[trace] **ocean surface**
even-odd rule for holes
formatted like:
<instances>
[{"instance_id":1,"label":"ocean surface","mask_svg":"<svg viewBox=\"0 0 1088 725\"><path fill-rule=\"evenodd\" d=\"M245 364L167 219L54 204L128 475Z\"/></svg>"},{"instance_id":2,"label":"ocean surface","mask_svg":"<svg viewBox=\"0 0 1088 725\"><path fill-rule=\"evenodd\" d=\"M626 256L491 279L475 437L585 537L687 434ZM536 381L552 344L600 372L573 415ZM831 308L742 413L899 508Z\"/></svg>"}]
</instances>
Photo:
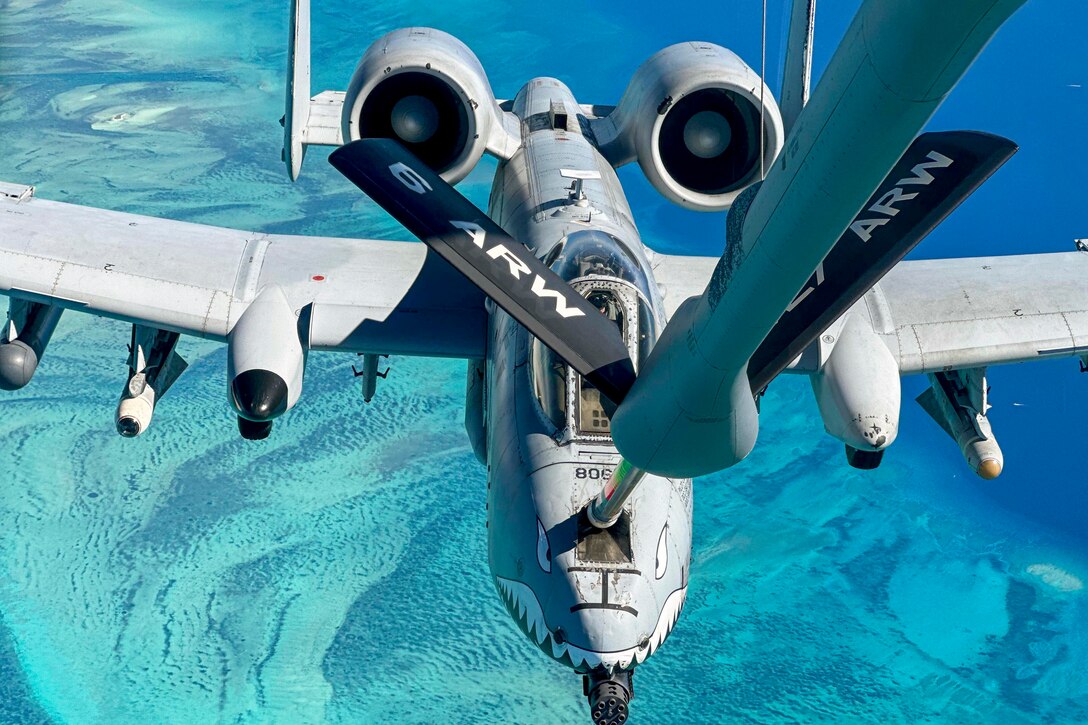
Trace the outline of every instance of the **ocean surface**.
<instances>
[{"instance_id":1,"label":"ocean surface","mask_svg":"<svg viewBox=\"0 0 1088 725\"><path fill-rule=\"evenodd\" d=\"M149 433L132 441L115 435L112 415L124 380L129 330L124 324L66 313L33 383L0 402L0 723L588 723L580 680L529 645L506 614L486 572L485 479L463 431L464 363L395 357L373 403L365 406L350 368L355 356L311 354L302 399L263 443L241 441L226 399L225 349L188 338L178 348L191 365L161 404ZM977 480L941 431L910 400L924 383L906 379L901 434L879 470L861 473L846 466L841 445L824 434L806 379L777 381L763 403L760 445L736 468L696 481L694 551L687 608L669 642L637 672L633 723L1088 723L1088 557L1083 522L1088 514L1082 421L1088 394L1072 360L993 371L994 426L1006 452L1007 472L995 484ZM0 180L37 184L38 196L120 210L265 231L401 239L407 235L310 150L301 180L292 186L279 162L288 3L88 0L0 0ZM917 251L931 257L1071 249L1072 236L1088 236L1079 178L1088 150L1077 125L1085 116L1084 10L1077 3L1034 1L1011 21L933 122L940 128L969 127L1009 134L1023 151ZM368 42L394 27L427 23L455 33L478 53L498 94L509 98L532 75L557 75L585 102L613 103L642 58L678 39L707 39L733 47L759 67L759 3L726 3L702 17L637 3L626 13L525 2L314 2L314 90L343 87ZM720 252L725 218L669 208L632 167L622 173L645 238L661 251ZM858 3L826 8L818 23L817 69L825 63ZM768 76L779 74L782 10L768 17ZM480 204L485 202L494 165L485 161L460 187Z\"/></svg>"}]
</instances>

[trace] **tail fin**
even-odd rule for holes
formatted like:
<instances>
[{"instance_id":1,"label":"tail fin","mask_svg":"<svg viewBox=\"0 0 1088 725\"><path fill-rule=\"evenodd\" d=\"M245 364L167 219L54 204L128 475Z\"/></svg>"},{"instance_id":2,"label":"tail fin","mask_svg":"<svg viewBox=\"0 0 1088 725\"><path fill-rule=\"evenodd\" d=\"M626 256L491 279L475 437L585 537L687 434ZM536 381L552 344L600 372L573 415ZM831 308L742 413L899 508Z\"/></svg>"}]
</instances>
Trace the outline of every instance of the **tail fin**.
<instances>
[{"instance_id":1,"label":"tail fin","mask_svg":"<svg viewBox=\"0 0 1088 725\"><path fill-rule=\"evenodd\" d=\"M748 369L753 392L759 392L839 316L857 301L1018 149L1010 140L982 132L956 131L921 134L910 146L815 271L805 288L801 290L751 357Z\"/></svg>"},{"instance_id":2,"label":"tail fin","mask_svg":"<svg viewBox=\"0 0 1088 725\"><path fill-rule=\"evenodd\" d=\"M340 119L345 93L337 91L324 91L312 98L310 94L311 55L310 50L310 0L292 0L292 7L288 53L288 74L286 91L285 114L282 122L284 129L283 158L292 181L298 179L307 145L320 145L337 146L342 145Z\"/></svg>"},{"instance_id":3,"label":"tail fin","mask_svg":"<svg viewBox=\"0 0 1088 725\"><path fill-rule=\"evenodd\" d=\"M310 0L292 0L292 7L288 56L288 71L284 123L284 159L292 181L296 180L300 172L305 150L303 143L303 132L309 119L310 99Z\"/></svg>"},{"instance_id":4,"label":"tail fin","mask_svg":"<svg viewBox=\"0 0 1088 725\"><path fill-rule=\"evenodd\" d=\"M808 100L811 80L812 49L816 0L793 0L788 35L784 72L780 96L781 100L780 106L785 132L788 137L798 116Z\"/></svg>"}]
</instances>

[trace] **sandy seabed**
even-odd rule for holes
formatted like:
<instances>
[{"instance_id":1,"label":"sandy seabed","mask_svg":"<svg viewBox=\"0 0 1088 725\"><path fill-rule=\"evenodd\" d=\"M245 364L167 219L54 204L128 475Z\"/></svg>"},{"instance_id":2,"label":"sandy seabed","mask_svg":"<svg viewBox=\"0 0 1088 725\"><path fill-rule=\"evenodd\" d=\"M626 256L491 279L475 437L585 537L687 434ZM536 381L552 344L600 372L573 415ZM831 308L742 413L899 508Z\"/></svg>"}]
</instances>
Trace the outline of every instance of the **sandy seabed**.
<instances>
[{"instance_id":1,"label":"sandy seabed","mask_svg":"<svg viewBox=\"0 0 1088 725\"><path fill-rule=\"evenodd\" d=\"M485 479L462 430L464 369L462 362L396 359L373 404L364 407L345 356L312 354L302 400L263 444L239 440L226 400L224 349L187 338L179 349L191 366L161 404L152 430L136 441L117 437L111 415L124 380L126 326L67 313L34 383L2 401L0 455L6 472L0 495L0 720L13 723L378 722L580 722L586 717L580 682L526 643L504 612L487 573L484 530ZM822 433L806 381L784 378L764 399L760 446L742 466L696 482L694 558L687 606L669 642L637 674L636 722L841 722L1076 723L1088 721L1088 652L1084 546L997 507L982 495L940 433L911 417L881 470L868 474L846 468L840 447ZM169 3L16 2L4 10L0 134L6 141L1 178L38 183L41 196L204 222L279 231L398 237L398 227L325 172L289 187L279 164L283 15L233 2L195 14L172 10ZM350 23L353 38L370 38L400 23L412 8L405 1ZM488 165L461 186L481 204L487 198ZM521 34L494 42L547 47L547 37ZM344 41L331 33L314 39L318 49Z\"/></svg>"}]
</instances>

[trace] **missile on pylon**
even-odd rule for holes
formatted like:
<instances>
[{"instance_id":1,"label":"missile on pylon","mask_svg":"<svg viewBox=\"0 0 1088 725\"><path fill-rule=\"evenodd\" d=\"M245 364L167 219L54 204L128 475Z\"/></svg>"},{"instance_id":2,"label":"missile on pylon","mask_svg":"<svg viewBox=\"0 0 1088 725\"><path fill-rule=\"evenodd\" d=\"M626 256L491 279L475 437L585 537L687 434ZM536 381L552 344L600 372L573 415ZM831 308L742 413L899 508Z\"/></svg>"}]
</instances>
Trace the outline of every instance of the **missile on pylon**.
<instances>
[{"instance_id":1,"label":"missile on pylon","mask_svg":"<svg viewBox=\"0 0 1088 725\"><path fill-rule=\"evenodd\" d=\"M130 438L138 436L148 429L157 403L187 367L187 363L175 350L180 334L141 325L133 325L129 362L128 378L119 400L116 417L116 429L121 436Z\"/></svg>"},{"instance_id":2,"label":"missile on pylon","mask_svg":"<svg viewBox=\"0 0 1088 725\"><path fill-rule=\"evenodd\" d=\"M0 389L10 391L19 389L28 384L34 373L60 318L62 311L60 307L34 302L14 297L10 300L8 318L0 344Z\"/></svg>"},{"instance_id":3,"label":"missile on pylon","mask_svg":"<svg viewBox=\"0 0 1088 725\"><path fill-rule=\"evenodd\" d=\"M999 476L1003 469L1003 456L985 412L989 409L984 367L962 371L929 374L931 387L917 398L920 405L956 442L969 465L982 479L991 480Z\"/></svg>"}]
</instances>

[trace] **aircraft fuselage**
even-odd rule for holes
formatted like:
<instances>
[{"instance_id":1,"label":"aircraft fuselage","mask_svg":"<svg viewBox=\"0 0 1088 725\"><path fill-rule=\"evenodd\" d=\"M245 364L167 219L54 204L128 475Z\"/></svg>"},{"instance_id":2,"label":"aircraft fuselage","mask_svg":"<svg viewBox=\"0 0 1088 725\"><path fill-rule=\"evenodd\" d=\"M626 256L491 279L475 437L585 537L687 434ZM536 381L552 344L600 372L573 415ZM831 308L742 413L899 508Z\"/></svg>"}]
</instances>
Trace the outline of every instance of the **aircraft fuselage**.
<instances>
[{"instance_id":1,"label":"aircraft fuselage","mask_svg":"<svg viewBox=\"0 0 1088 725\"><path fill-rule=\"evenodd\" d=\"M482 407L489 481L488 502L489 557L492 576L508 610L528 637L550 656L582 672L627 670L644 661L663 642L675 623L685 600L691 548L691 480L647 476L629 500L619 521L608 529L596 529L585 519L585 510L620 460L609 434L609 421L594 390L497 306L492 305ZM557 80L541 77L526 84L513 102L513 111L522 121L523 147L495 173L489 215L535 252L621 327L634 361L645 356L665 322L661 297L617 175L587 135L588 125L571 92Z\"/></svg>"}]
</instances>

